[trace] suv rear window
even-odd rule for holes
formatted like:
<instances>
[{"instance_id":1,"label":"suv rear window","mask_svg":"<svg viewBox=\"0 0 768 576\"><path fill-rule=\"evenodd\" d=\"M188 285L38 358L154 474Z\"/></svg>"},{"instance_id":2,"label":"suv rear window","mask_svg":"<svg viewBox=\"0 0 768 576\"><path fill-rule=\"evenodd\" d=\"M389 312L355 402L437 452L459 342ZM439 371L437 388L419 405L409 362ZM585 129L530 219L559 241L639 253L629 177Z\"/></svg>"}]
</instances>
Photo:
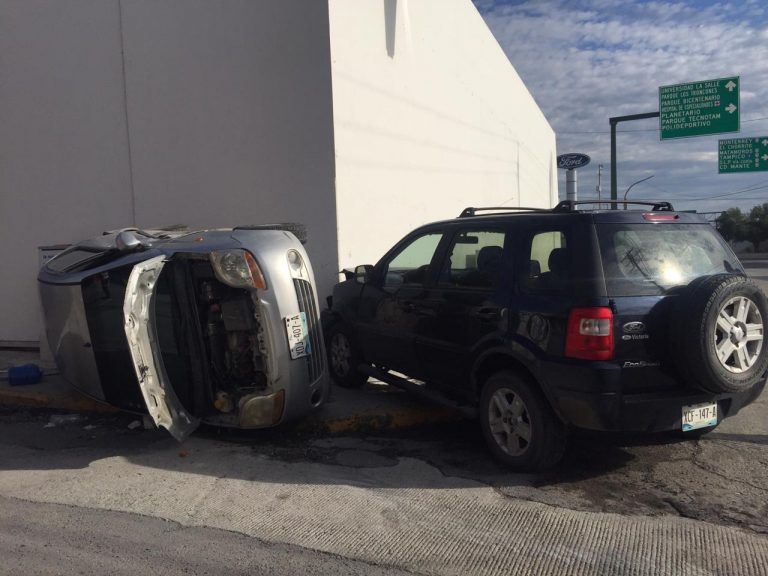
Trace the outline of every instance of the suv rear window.
<instances>
[{"instance_id":1,"label":"suv rear window","mask_svg":"<svg viewBox=\"0 0 768 576\"><path fill-rule=\"evenodd\" d=\"M741 266L721 239L709 224L597 224L608 296L656 295L665 293L675 286L685 285L700 276L722 273L741 272Z\"/></svg>"}]
</instances>

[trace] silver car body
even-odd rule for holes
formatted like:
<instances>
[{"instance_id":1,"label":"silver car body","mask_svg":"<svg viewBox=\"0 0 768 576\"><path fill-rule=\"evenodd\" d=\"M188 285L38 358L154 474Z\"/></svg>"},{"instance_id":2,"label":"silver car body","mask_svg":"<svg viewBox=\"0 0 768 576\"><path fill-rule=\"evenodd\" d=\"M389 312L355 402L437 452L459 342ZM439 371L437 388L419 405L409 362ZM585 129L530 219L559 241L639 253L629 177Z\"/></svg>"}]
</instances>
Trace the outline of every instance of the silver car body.
<instances>
[{"instance_id":1,"label":"silver car body","mask_svg":"<svg viewBox=\"0 0 768 576\"><path fill-rule=\"evenodd\" d=\"M245 428L269 427L293 420L320 406L328 393L328 378L312 267L304 248L293 234L284 230L228 229L190 232L146 232L138 245L117 231L82 243L48 262L38 276L48 339L59 369L72 385L92 397L128 410L143 410L130 390L131 383L140 391L145 407L155 422L181 441L202 422ZM210 255L245 250L253 257L266 285L242 290L223 283ZM243 385L219 386L238 359ZM207 273L207 266L214 270L217 282L181 272L184 267ZM199 286L228 296L200 302ZM189 320L207 312L210 302L209 324ZM193 342L182 355L183 339ZM190 333L200 333L200 344ZM129 361L133 375L125 372Z\"/></svg>"}]
</instances>

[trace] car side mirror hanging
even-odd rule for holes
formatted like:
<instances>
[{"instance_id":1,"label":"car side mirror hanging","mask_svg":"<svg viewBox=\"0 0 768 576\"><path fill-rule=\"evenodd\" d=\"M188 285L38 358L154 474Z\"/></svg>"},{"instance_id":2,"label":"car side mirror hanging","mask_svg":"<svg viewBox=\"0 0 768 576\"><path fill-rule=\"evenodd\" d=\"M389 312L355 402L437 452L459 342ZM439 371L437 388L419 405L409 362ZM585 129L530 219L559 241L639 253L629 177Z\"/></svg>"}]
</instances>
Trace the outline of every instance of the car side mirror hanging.
<instances>
[{"instance_id":1,"label":"car side mirror hanging","mask_svg":"<svg viewBox=\"0 0 768 576\"><path fill-rule=\"evenodd\" d=\"M355 274L354 276L356 283L363 284L369 283L372 279L374 268L372 265L360 265L355 268Z\"/></svg>"}]
</instances>

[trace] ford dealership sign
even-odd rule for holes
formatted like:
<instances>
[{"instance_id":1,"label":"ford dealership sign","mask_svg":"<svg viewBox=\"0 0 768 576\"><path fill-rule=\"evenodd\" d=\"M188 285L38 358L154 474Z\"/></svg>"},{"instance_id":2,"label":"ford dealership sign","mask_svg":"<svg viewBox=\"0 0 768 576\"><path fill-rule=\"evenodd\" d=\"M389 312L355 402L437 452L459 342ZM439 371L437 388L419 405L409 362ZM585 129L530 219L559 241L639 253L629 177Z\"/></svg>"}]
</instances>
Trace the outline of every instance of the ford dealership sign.
<instances>
[{"instance_id":1,"label":"ford dealership sign","mask_svg":"<svg viewBox=\"0 0 768 576\"><path fill-rule=\"evenodd\" d=\"M570 153L557 156L557 162L558 168L570 170L571 169L576 169L585 166L590 163L591 158L587 155L579 153Z\"/></svg>"}]
</instances>

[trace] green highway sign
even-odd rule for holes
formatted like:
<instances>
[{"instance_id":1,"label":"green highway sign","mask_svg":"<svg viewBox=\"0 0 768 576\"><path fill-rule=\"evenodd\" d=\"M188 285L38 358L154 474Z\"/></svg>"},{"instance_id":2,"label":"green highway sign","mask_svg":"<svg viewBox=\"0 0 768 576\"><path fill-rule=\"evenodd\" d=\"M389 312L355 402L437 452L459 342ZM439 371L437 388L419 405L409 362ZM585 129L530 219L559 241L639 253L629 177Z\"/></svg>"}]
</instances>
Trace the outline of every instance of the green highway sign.
<instances>
[{"instance_id":1,"label":"green highway sign","mask_svg":"<svg viewBox=\"0 0 768 576\"><path fill-rule=\"evenodd\" d=\"M768 136L761 137L730 139L719 140L718 154L719 158L719 173L730 173L749 172L768 171Z\"/></svg>"},{"instance_id":2,"label":"green highway sign","mask_svg":"<svg viewBox=\"0 0 768 576\"><path fill-rule=\"evenodd\" d=\"M659 104L661 140L706 135L733 132L738 132L740 128L739 93L740 81L739 76L659 87Z\"/></svg>"}]
</instances>

